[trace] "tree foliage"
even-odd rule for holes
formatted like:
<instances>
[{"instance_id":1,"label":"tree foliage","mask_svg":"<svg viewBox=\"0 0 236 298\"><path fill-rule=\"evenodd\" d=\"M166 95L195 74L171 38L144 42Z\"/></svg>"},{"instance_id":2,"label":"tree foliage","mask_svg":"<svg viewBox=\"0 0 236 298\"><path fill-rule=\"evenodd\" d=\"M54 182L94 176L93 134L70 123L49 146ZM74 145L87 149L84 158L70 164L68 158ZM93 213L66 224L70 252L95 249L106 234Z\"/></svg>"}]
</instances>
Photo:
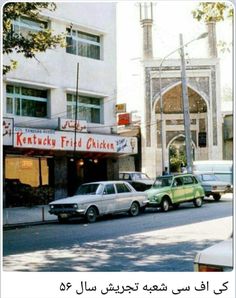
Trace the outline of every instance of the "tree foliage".
<instances>
[{"instance_id":1,"label":"tree foliage","mask_svg":"<svg viewBox=\"0 0 236 298\"><path fill-rule=\"evenodd\" d=\"M233 7L225 2L200 2L199 5L197 9L192 12L194 18L198 20L198 21L202 21L202 20L206 22L216 21L217 22L222 21L229 17L233 17Z\"/></svg>"},{"instance_id":2,"label":"tree foliage","mask_svg":"<svg viewBox=\"0 0 236 298\"><path fill-rule=\"evenodd\" d=\"M65 38L64 34L54 35L51 29L43 29L37 32L28 32L27 36L13 30L13 22L21 16L29 18L36 21L39 19L39 14L44 10L55 11L56 7L55 3L51 2L9 2L4 5L3 10L3 53L8 55L14 52L18 53L22 53L26 58L35 58L38 52L44 52L48 49L52 49L58 46L65 47ZM12 69L16 68L17 61L11 59L11 65L3 65L3 74L5 74Z\"/></svg>"}]
</instances>

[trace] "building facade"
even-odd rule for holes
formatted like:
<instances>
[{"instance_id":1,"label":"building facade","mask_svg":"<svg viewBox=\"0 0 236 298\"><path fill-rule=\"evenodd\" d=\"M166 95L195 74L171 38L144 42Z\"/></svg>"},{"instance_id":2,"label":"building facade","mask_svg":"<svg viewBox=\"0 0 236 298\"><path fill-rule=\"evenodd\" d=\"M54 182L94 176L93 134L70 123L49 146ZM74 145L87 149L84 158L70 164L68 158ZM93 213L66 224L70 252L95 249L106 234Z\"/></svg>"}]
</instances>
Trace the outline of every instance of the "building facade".
<instances>
[{"instance_id":1,"label":"building facade","mask_svg":"<svg viewBox=\"0 0 236 298\"><path fill-rule=\"evenodd\" d=\"M142 63L143 71L143 117L145 125L141 129L142 141L142 170L147 173L152 177L162 174L165 168L171 172L179 171L181 167L181 159L186 161L186 132L185 115L188 114L190 126L189 129L189 145L191 153L191 160L222 159L222 124L221 109L220 86L220 70L216 47L215 23L208 24L208 40L209 58L189 59L185 68L186 76L184 77L186 84L188 109L184 111L183 104L184 93L183 66L180 59L171 59L171 56L175 51L168 54L162 59L156 59L153 57L152 44L152 26L153 22L152 9L152 4L140 4L140 19L143 32L143 59ZM195 39L196 40L207 36L205 33ZM181 48L177 48L176 52L185 47Z\"/></svg>"},{"instance_id":2,"label":"building facade","mask_svg":"<svg viewBox=\"0 0 236 298\"><path fill-rule=\"evenodd\" d=\"M57 8L55 12L46 12L41 13L38 21L33 21L22 16L13 23L13 29L22 32L41 30L48 27L58 34L65 33L67 44L66 48L58 48L37 54L37 59L27 59L19 54L15 54L3 57L3 63L7 64L10 59L18 60L18 68L3 77L3 176L7 184L20 182L23 186L32 188L34 192L31 198L36 197L36 191L49 188L53 190L53 198L57 199L69 195L73 195L78 185L84 182L118 178L118 157L123 154L133 154L137 152L137 138L121 137L116 134L116 116L115 112L116 96L116 3L57 3ZM4 206L21 205L20 199L16 198L12 204L5 195Z\"/></svg>"}]
</instances>

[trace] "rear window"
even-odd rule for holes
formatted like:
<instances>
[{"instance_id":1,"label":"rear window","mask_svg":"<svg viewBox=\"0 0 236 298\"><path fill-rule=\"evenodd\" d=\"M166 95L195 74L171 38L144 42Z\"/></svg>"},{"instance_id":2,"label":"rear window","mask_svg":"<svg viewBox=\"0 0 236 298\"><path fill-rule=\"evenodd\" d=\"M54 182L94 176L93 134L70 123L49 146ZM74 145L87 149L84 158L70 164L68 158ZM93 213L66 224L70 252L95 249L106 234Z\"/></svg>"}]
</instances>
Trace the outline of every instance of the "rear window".
<instances>
[{"instance_id":1,"label":"rear window","mask_svg":"<svg viewBox=\"0 0 236 298\"><path fill-rule=\"evenodd\" d=\"M119 175L119 179L124 180L130 180L130 174L126 173L120 173Z\"/></svg>"},{"instance_id":2,"label":"rear window","mask_svg":"<svg viewBox=\"0 0 236 298\"><path fill-rule=\"evenodd\" d=\"M117 185L116 183L116 188L118 193L120 193L131 192L131 191L126 184L118 183Z\"/></svg>"}]
</instances>

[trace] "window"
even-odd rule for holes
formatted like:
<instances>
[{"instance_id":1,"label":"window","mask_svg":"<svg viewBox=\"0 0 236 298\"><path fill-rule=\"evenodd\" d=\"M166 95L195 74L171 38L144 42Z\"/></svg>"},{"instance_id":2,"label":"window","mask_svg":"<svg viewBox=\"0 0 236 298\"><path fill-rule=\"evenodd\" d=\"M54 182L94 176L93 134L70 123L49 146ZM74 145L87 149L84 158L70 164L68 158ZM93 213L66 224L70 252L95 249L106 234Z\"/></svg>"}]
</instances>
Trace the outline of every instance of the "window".
<instances>
[{"instance_id":1,"label":"window","mask_svg":"<svg viewBox=\"0 0 236 298\"><path fill-rule=\"evenodd\" d=\"M122 193L131 192L131 191L126 184L116 184L117 191L118 193Z\"/></svg>"},{"instance_id":2,"label":"window","mask_svg":"<svg viewBox=\"0 0 236 298\"><path fill-rule=\"evenodd\" d=\"M81 56L95 59L99 60L101 59L100 54L101 50L101 40L100 36L87 33L67 28L67 39L66 37L67 45L66 52L69 53Z\"/></svg>"},{"instance_id":3,"label":"window","mask_svg":"<svg viewBox=\"0 0 236 298\"><path fill-rule=\"evenodd\" d=\"M185 176L183 177L184 185L193 184L195 183L195 179L194 181L193 177L189 176Z\"/></svg>"},{"instance_id":4,"label":"window","mask_svg":"<svg viewBox=\"0 0 236 298\"><path fill-rule=\"evenodd\" d=\"M184 185L183 184L182 179L180 177L176 177L178 178L175 178L173 185L174 186L176 187Z\"/></svg>"},{"instance_id":5,"label":"window","mask_svg":"<svg viewBox=\"0 0 236 298\"><path fill-rule=\"evenodd\" d=\"M43 118L47 117L47 90L43 90L30 88L26 87L10 85L6 85L6 111L8 114L20 116L39 117Z\"/></svg>"},{"instance_id":6,"label":"window","mask_svg":"<svg viewBox=\"0 0 236 298\"><path fill-rule=\"evenodd\" d=\"M107 185L106 185L104 190L104 194L115 194L115 189L113 184L109 184Z\"/></svg>"},{"instance_id":7,"label":"window","mask_svg":"<svg viewBox=\"0 0 236 298\"><path fill-rule=\"evenodd\" d=\"M77 109L77 119L82 120L86 120L87 122L94 123L101 123L102 103L101 99L100 98L96 98L83 96L79 96L78 100ZM72 119L76 118L75 117L76 103L76 96L73 94L67 94L67 118Z\"/></svg>"},{"instance_id":8,"label":"window","mask_svg":"<svg viewBox=\"0 0 236 298\"><path fill-rule=\"evenodd\" d=\"M47 27L47 23L42 21L37 20L33 20L25 17L20 17L13 21L13 31L18 34L21 34L26 37L27 36L29 32L36 33L40 31L45 30Z\"/></svg>"}]
</instances>

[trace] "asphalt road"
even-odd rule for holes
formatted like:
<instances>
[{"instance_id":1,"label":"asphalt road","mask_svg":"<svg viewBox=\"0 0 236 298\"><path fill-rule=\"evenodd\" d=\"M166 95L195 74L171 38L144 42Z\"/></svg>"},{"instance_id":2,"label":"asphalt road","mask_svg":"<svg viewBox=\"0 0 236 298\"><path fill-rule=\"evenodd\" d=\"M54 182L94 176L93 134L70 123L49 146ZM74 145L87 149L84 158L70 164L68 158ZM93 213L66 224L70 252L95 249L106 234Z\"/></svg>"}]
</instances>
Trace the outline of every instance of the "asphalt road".
<instances>
[{"instance_id":1,"label":"asphalt road","mask_svg":"<svg viewBox=\"0 0 236 298\"><path fill-rule=\"evenodd\" d=\"M38 226L34 226L4 231L3 236L3 270L10 271L87 271L166 271L178 272L193 271L193 260L196 252L204 248L228 237L232 231L232 196L227 196L218 202L212 200L206 201L201 208L195 208L192 203L180 206L178 210L172 210L166 213L150 209L140 216L132 218L124 214L100 219L95 224L88 224L81 220L76 220L67 224L59 224L55 223Z\"/></svg>"}]
</instances>

